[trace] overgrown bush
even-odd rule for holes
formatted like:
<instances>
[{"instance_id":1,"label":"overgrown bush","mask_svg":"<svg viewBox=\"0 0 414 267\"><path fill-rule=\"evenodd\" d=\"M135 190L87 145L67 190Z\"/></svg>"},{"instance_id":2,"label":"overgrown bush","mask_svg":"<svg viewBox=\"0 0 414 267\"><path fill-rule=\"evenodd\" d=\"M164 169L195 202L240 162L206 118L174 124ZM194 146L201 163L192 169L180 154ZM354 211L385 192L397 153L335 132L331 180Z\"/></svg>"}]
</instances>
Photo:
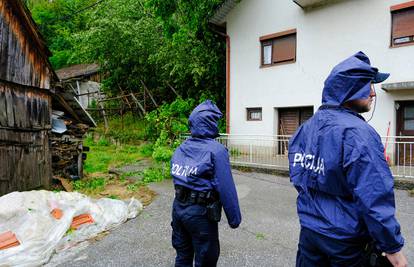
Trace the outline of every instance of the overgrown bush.
<instances>
[{"instance_id":1,"label":"overgrown bush","mask_svg":"<svg viewBox=\"0 0 414 267\"><path fill-rule=\"evenodd\" d=\"M153 141L154 145L152 157L158 162L167 162L170 160L174 150L180 143L180 135L189 131L188 124L188 117L196 103L194 99L186 99L178 98L170 104L164 104L157 109L147 114L146 119L147 122L146 127L146 134L148 139Z\"/></svg>"}]
</instances>

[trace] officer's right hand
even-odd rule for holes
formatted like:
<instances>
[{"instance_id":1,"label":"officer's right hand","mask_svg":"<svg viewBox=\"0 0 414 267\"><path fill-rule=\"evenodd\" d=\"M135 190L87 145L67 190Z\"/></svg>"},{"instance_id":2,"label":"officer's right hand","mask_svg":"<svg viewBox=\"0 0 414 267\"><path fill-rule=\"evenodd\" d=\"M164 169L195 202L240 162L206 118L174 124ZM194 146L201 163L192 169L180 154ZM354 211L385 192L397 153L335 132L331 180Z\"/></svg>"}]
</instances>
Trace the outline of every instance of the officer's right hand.
<instances>
[{"instance_id":1,"label":"officer's right hand","mask_svg":"<svg viewBox=\"0 0 414 267\"><path fill-rule=\"evenodd\" d=\"M407 267L408 265L407 259L401 251L391 254L386 254L386 256L391 263L394 267Z\"/></svg>"}]
</instances>

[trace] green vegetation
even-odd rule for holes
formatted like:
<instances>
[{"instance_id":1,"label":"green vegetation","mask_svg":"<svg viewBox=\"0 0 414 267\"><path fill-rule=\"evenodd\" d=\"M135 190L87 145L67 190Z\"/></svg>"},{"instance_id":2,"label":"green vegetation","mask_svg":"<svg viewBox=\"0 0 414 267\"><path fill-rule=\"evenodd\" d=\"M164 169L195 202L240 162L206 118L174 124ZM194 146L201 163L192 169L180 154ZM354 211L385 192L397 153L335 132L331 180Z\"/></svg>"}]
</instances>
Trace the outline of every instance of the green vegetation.
<instances>
[{"instance_id":1,"label":"green vegetation","mask_svg":"<svg viewBox=\"0 0 414 267\"><path fill-rule=\"evenodd\" d=\"M143 173L143 177L142 182L145 183L157 182L161 181L165 179L169 179L171 178L170 174L169 169L164 166L160 165L154 167L146 169Z\"/></svg>"},{"instance_id":2,"label":"green vegetation","mask_svg":"<svg viewBox=\"0 0 414 267\"><path fill-rule=\"evenodd\" d=\"M144 183L161 180L169 177L169 162L174 150L181 142L181 135L189 131L187 121L191 110L199 103L206 99L216 100L219 107L225 108L225 38L207 23L223 0L34 0L24 0L53 54L50 60L55 69L73 64L82 63L99 63L103 77L102 83L104 92L108 97L121 95L121 90L134 93L143 93L145 85L161 106L148 113L143 121L130 113L122 117L116 116L110 119L108 132L101 126L95 130L96 141L90 134L84 142L90 149L84 168L87 175L106 172L111 168L133 163L147 157L152 157L156 164L142 173ZM78 183L76 187L83 189L100 190L99 182ZM105 102L105 107L113 107L119 104L117 100ZM224 119L219 123L220 131L225 129ZM121 175L121 183L127 176ZM95 102L91 107L97 107Z\"/></svg>"},{"instance_id":3,"label":"green vegetation","mask_svg":"<svg viewBox=\"0 0 414 267\"><path fill-rule=\"evenodd\" d=\"M96 133L107 138L111 138L121 143L126 144L141 144L145 137L145 130L146 124L145 120L139 118L132 113L128 113L123 116L123 118L119 115L110 117L108 121L109 127L108 131L105 132L104 126L101 122L95 130Z\"/></svg>"},{"instance_id":4,"label":"green vegetation","mask_svg":"<svg viewBox=\"0 0 414 267\"><path fill-rule=\"evenodd\" d=\"M87 156L87 160L85 162L84 169L85 173L90 174L98 172L106 172L112 167L118 167L136 162L144 157L141 152L141 146L124 144L118 146L110 143L107 139L101 137L97 142L93 141L92 135L90 135L84 140L84 145L89 147L90 151ZM145 146L144 149L148 149Z\"/></svg>"},{"instance_id":5,"label":"green vegetation","mask_svg":"<svg viewBox=\"0 0 414 267\"><path fill-rule=\"evenodd\" d=\"M239 149L235 148L230 148L230 151L229 152L232 157L236 157L242 155L242 153Z\"/></svg>"},{"instance_id":6,"label":"green vegetation","mask_svg":"<svg viewBox=\"0 0 414 267\"><path fill-rule=\"evenodd\" d=\"M73 184L73 189L76 191L80 191L90 193L97 193L103 191L105 188L106 182L105 178L101 177L97 177L97 178L81 180L74 181Z\"/></svg>"},{"instance_id":7,"label":"green vegetation","mask_svg":"<svg viewBox=\"0 0 414 267\"><path fill-rule=\"evenodd\" d=\"M184 99L191 98L199 100L202 92L217 100L219 107L225 108L225 38L207 23L217 8L225 0L59 0L24 0L53 54L50 59L53 66L57 69L71 64L97 62L104 74L103 89L108 96L120 95L120 88L137 93L143 90L142 81L147 86L159 103L172 103L176 96L171 87Z\"/></svg>"},{"instance_id":8,"label":"green vegetation","mask_svg":"<svg viewBox=\"0 0 414 267\"><path fill-rule=\"evenodd\" d=\"M264 240L265 239L265 235L262 233L257 233L256 235L256 239L259 240Z\"/></svg>"},{"instance_id":9,"label":"green vegetation","mask_svg":"<svg viewBox=\"0 0 414 267\"><path fill-rule=\"evenodd\" d=\"M74 54L75 54L74 41L74 34L88 29L87 28L88 12L74 12L76 11L86 9L96 3L96 0L55 0L51 1L47 0L25 0L26 5L30 9L33 18L37 24L48 45L53 55L50 59L53 67L57 69L68 65L72 63L79 63Z\"/></svg>"}]
</instances>

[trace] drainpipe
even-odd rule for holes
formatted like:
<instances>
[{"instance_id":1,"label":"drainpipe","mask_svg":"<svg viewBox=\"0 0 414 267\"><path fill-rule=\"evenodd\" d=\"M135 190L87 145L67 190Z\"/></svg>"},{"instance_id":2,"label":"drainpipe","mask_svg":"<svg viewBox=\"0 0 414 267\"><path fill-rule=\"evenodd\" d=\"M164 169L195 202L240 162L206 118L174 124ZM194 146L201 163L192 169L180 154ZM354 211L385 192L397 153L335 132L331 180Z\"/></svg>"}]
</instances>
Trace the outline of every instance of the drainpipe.
<instances>
[{"instance_id":1,"label":"drainpipe","mask_svg":"<svg viewBox=\"0 0 414 267\"><path fill-rule=\"evenodd\" d=\"M226 42L226 133L230 135L230 46L230 36L226 34L226 28L224 27L220 27L211 23L209 25L211 30L223 37L225 38Z\"/></svg>"},{"instance_id":2,"label":"drainpipe","mask_svg":"<svg viewBox=\"0 0 414 267\"><path fill-rule=\"evenodd\" d=\"M227 34L226 36L226 133L229 134L230 134L230 38Z\"/></svg>"}]
</instances>

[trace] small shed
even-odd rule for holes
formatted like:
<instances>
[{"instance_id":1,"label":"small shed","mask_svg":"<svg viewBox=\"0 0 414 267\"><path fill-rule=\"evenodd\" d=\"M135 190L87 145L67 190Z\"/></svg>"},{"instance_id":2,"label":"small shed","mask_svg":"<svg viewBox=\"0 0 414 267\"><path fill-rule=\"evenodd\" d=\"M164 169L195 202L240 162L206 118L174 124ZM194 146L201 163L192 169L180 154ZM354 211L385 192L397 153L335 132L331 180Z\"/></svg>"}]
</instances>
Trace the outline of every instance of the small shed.
<instances>
[{"instance_id":1,"label":"small shed","mask_svg":"<svg viewBox=\"0 0 414 267\"><path fill-rule=\"evenodd\" d=\"M51 83L58 78L52 68L48 58L51 54L39 32L29 12L21 0L0 0L0 195L13 191L20 191L49 186L51 177L51 160L48 133L51 128Z\"/></svg>"},{"instance_id":2,"label":"small shed","mask_svg":"<svg viewBox=\"0 0 414 267\"><path fill-rule=\"evenodd\" d=\"M100 68L98 64L95 63L91 64L80 64L74 65L56 70L56 73L60 81L61 86L67 88L76 93L76 97L84 109L89 107L93 102L95 102L103 96L100 91L102 76L100 72Z\"/></svg>"}]
</instances>

